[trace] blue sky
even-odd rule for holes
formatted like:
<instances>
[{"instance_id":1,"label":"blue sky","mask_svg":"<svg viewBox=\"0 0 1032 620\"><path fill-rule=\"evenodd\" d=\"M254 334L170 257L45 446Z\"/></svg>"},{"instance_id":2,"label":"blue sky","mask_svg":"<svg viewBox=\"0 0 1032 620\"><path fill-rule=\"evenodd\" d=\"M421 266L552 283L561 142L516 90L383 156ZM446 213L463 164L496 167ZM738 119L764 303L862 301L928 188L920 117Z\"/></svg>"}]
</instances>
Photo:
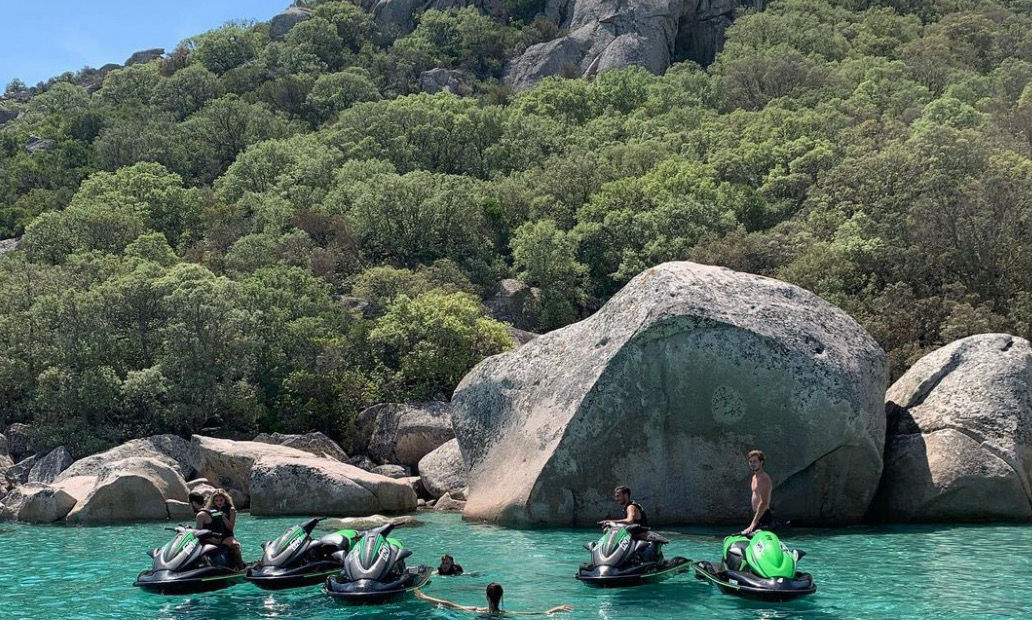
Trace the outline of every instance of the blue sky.
<instances>
[{"instance_id":1,"label":"blue sky","mask_svg":"<svg viewBox=\"0 0 1032 620\"><path fill-rule=\"evenodd\" d=\"M98 67L110 62L123 63L134 51L161 46L169 52L181 40L221 25L231 19L252 19L265 21L288 6L291 0L179 0L153 2L142 0L13 0L2 2L0 9L0 91L16 76L31 85L67 71L75 71L87 65Z\"/></svg>"}]
</instances>

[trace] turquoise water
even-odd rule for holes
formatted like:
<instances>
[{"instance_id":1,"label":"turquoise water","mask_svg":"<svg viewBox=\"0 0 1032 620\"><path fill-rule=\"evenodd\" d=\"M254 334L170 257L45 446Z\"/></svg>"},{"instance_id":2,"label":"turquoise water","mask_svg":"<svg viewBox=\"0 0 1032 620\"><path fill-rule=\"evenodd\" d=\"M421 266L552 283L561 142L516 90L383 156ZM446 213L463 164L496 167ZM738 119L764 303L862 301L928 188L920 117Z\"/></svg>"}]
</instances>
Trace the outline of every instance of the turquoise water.
<instances>
[{"instance_id":1,"label":"turquoise water","mask_svg":"<svg viewBox=\"0 0 1032 620\"><path fill-rule=\"evenodd\" d=\"M511 531L491 526L466 524L456 515L421 513L422 526L398 528L396 536L415 552L410 564L436 564L441 552L451 552L471 576L434 578L426 593L465 604L482 604L484 585L496 580L505 587L504 607L513 610L538 610L568 602L576 610L553 617L614 619L747 618L1015 618L1032 616L1032 526L846 528L835 530L797 530L785 535L791 545L809 552L802 565L815 575L819 590L813 597L786 604L752 603L728 596L686 575L656 585L619 590L593 590L582 585L571 576L587 555L581 544L597 537L595 530ZM162 597L145 594L130 585L136 574L150 565L144 550L165 543L169 534L157 523L88 528L0 523L0 618L150 618L171 619L294 618L338 619L473 618L471 614L435 609L418 598L381 607L346 608L335 604L316 587L268 594L246 583L215 593L183 597ZM722 533L716 530L684 529L670 532L667 556L681 555L695 559L716 559ZM236 529L248 560L256 558L262 540L274 538L298 518L257 519L243 514ZM990 568L1002 560L1006 570L997 573Z\"/></svg>"}]
</instances>

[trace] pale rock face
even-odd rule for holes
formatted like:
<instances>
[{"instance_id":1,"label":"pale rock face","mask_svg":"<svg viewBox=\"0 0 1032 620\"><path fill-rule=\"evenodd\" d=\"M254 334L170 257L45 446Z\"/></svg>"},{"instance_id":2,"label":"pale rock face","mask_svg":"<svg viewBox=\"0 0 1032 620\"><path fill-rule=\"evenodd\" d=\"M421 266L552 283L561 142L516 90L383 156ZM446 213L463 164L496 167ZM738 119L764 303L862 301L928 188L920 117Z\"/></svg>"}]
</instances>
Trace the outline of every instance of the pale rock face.
<instances>
[{"instance_id":1,"label":"pale rock face","mask_svg":"<svg viewBox=\"0 0 1032 620\"><path fill-rule=\"evenodd\" d=\"M468 468L463 460L457 439L453 439L439 447L419 461L418 468L424 488L430 496L436 499L451 491L464 488L468 483Z\"/></svg>"},{"instance_id":2,"label":"pale rock face","mask_svg":"<svg viewBox=\"0 0 1032 620\"><path fill-rule=\"evenodd\" d=\"M416 508L416 493L408 482L374 474L350 465L307 455L303 457L274 455L260 458L255 463L251 473L250 485L252 514L259 515L313 514L339 516L359 516L387 512L407 512Z\"/></svg>"},{"instance_id":3,"label":"pale rock face","mask_svg":"<svg viewBox=\"0 0 1032 620\"><path fill-rule=\"evenodd\" d=\"M453 422L463 459L471 467L465 516L519 526L591 524L611 511L611 489L618 484L629 485L655 524L746 522L751 515L745 454L752 449L764 449L774 485L774 508L780 518L825 523L858 521L865 513L880 479L885 426L882 402L888 377L886 356L874 340L848 315L809 292L781 281L683 261L663 264L639 274L591 318L542 336L514 351L486 359L466 376L453 396Z\"/></svg>"},{"instance_id":4,"label":"pale rock face","mask_svg":"<svg viewBox=\"0 0 1032 620\"><path fill-rule=\"evenodd\" d=\"M1032 516L1032 348L1027 340L1005 334L982 334L958 340L923 357L889 389L885 399L889 424L882 484L872 510L872 517L895 521L940 521L1029 520Z\"/></svg>"},{"instance_id":5,"label":"pale rock face","mask_svg":"<svg viewBox=\"0 0 1032 620\"><path fill-rule=\"evenodd\" d=\"M75 504L75 498L62 490L48 485L36 483L29 483L17 487L6 496L0 506L0 520L15 520L33 523L50 523L62 520Z\"/></svg>"},{"instance_id":6,"label":"pale rock face","mask_svg":"<svg viewBox=\"0 0 1032 620\"><path fill-rule=\"evenodd\" d=\"M171 499L186 503L188 491L184 480L177 470L162 460L145 457L132 457L113 462L103 474L97 477L95 485L84 498L79 501L66 517L66 523L104 523L143 520L163 520L168 518L166 500Z\"/></svg>"},{"instance_id":7,"label":"pale rock face","mask_svg":"<svg viewBox=\"0 0 1032 620\"><path fill-rule=\"evenodd\" d=\"M176 470L185 478L192 478L198 458L196 449L190 442L175 435L158 435L129 441L104 452L92 455L74 462L60 474L65 478L88 475L96 476L100 472L109 468L111 463L127 458L143 457L160 460Z\"/></svg>"},{"instance_id":8,"label":"pale rock face","mask_svg":"<svg viewBox=\"0 0 1032 620\"><path fill-rule=\"evenodd\" d=\"M430 402L392 403L377 405L366 410L375 412L375 416L370 415L371 426L368 453L372 458L383 464L396 464L414 468L422 458L455 436L452 427L450 403L433 401Z\"/></svg>"},{"instance_id":9,"label":"pale rock face","mask_svg":"<svg viewBox=\"0 0 1032 620\"><path fill-rule=\"evenodd\" d=\"M202 477L206 478L212 486L227 489L230 493L237 508L242 509L247 508L250 502L251 468L260 457L273 456L300 458L312 457L310 453L290 447L251 441L237 441L194 435L191 440L197 452L198 458L197 470Z\"/></svg>"},{"instance_id":10,"label":"pale rock face","mask_svg":"<svg viewBox=\"0 0 1032 620\"><path fill-rule=\"evenodd\" d=\"M313 432L304 434L263 433L255 437L254 441L264 443L282 445L308 452L317 456L334 459L343 462L347 462L349 457L338 444L321 432Z\"/></svg>"}]
</instances>

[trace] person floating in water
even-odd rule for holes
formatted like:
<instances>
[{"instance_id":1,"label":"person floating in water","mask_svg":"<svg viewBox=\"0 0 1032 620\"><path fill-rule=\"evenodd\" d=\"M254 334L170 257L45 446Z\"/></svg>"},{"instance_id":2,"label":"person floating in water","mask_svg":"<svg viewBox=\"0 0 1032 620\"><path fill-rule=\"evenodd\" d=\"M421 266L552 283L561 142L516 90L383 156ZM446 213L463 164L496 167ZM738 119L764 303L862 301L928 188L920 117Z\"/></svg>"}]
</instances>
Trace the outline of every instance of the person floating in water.
<instances>
[{"instance_id":1,"label":"person floating in water","mask_svg":"<svg viewBox=\"0 0 1032 620\"><path fill-rule=\"evenodd\" d=\"M759 450L751 450L747 456L748 465L753 474L751 484L751 503L754 515L750 525L740 533L748 536L758 529L769 528L773 525L773 515L771 509L772 479L764 469L765 463L765 454Z\"/></svg>"},{"instance_id":2,"label":"person floating in water","mask_svg":"<svg viewBox=\"0 0 1032 620\"><path fill-rule=\"evenodd\" d=\"M196 514L196 528L201 529L207 529L213 533L214 543L224 545L229 551L232 562L237 569L241 569L245 567L242 557L240 545L234 536L234 529L237 512L230 496L224 489L218 489L209 496L203 509Z\"/></svg>"},{"instance_id":3,"label":"person floating in water","mask_svg":"<svg viewBox=\"0 0 1032 620\"><path fill-rule=\"evenodd\" d=\"M486 613L510 615L548 615L559 612L572 611L573 607L567 604L557 606L545 611L535 612L528 612L524 611L518 612L504 611L500 608L503 594L503 589L500 584L492 582L486 587L486 595L488 602L488 607L466 606L449 601L428 596L417 589L414 592L417 597L445 607L451 609L476 613Z\"/></svg>"},{"instance_id":4,"label":"person floating in water","mask_svg":"<svg viewBox=\"0 0 1032 620\"><path fill-rule=\"evenodd\" d=\"M445 576L455 576L463 574L463 568L454 562L454 558L447 554L442 555L440 564L437 570L438 575Z\"/></svg>"},{"instance_id":5,"label":"person floating in water","mask_svg":"<svg viewBox=\"0 0 1032 620\"><path fill-rule=\"evenodd\" d=\"M597 522L601 525L610 526L614 526L636 524L644 527L648 527L648 521L647 516L642 506L631 498L631 492L629 488L625 486L617 486L614 491L613 500L619 505L625 509L625 515L623 519L613 520L604 520Z\"/></svg>"}]
</instances>

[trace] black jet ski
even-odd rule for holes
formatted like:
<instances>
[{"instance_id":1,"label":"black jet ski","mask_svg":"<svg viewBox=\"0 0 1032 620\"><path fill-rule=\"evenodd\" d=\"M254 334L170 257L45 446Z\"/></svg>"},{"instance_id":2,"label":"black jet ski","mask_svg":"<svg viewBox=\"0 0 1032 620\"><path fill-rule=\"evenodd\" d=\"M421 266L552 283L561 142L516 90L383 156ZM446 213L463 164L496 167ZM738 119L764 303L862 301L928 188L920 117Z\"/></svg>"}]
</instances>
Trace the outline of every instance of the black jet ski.
<instances>
[{"instance_id":1,"label":"black jet ski","mask_svg":"<svg viewBox=\"0 0 1032 620\"><path fill-rule=\"evenodd\" d=\"M591 562L579 568L576 578L585 584L594 587L627 587L659 582L690 570L690 561L682 556L665 560L661 548L670 541L642 526L632 524L627 526L609 527L598 541L585 544L585 548L591 552Z\"/></svg>"},{"instance_id":2,"label":"black jet ski","mask_svg":"<svg viewBox=\"0 0 1032 620\"><path fill-rule=\"evenodd\" d=\"M388 524L363 533L362 537L349 553L337 552L334 556L343 561L344 568L339 575L327 578L325 588L326 592L339 602L349 604L376 604L398 599L415 589L425 585L430 581L431 569L427 566L406 569L405 560L412 552L403 548L402 543L389 535L395 525Z\"/></svg>"},{"instance_id":3,"label":"black jet ski","mask_svg":"<svg viewBox=\"0 0 1032 620\"><path fill-rule=\"evenodd\" d=\"M750 599L774 602L784 602L812 594L817 591L811 575L797 570L797 563L806 554L798 550L790 550L771 532L759 529L750 537L738 535L725 538L723 546L723 559L716 565L709 562L695 562L694 567L697 578L708 581L716 585L725 593Z\"/></svg>"},{"instance_id":4,"label":"black jet ski","mask_svg":"<svg viewBox=\"0 0 1032 620\"><path fill-rule=\"evenodd\" d=\"M175 537L163 547L153 549L148 552L152 559L152 568L139 574L133 585L155 594L171 595L188 594L212 591L235 585L243 581L245 571L235 569L228 550L223 546L203 542L214 534L208 530L199 530L183 527L167 528L176 533Z\"/></svg>"},{"instance_id":5,"label":"black jet ski","mask_svg":"<svg viewBox=\"0 0 1032 620\"><path fill-rule=\"evenodd\" d=\"M247 570L246 579L258 587L269 590L275 590L315 585L324 582L327 576L337 573L341 569L342 561L333 556L340 551L346 554L360 536L356 530L342 529L317 539L311 537L312 531L322 519L314 518L300 525L294 525L276 540L263 543L263 558Z\"/></svg>"}]
</instances>

